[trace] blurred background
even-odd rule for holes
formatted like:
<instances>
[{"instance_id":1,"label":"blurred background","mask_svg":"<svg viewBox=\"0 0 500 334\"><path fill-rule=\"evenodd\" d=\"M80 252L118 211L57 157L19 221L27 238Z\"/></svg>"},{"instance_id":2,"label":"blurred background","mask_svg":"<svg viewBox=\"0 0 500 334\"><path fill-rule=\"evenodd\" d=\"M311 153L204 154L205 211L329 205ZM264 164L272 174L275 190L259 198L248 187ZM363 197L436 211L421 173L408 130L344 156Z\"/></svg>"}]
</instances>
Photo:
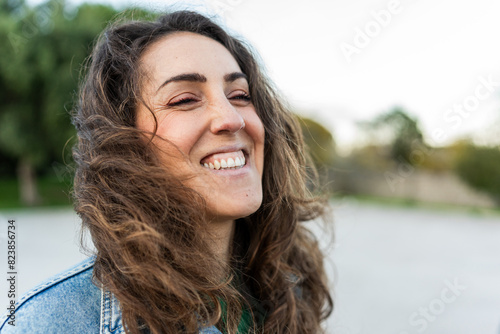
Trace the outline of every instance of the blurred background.
<instances>
[{"instance_id":1,"label":"blurred background","mask_svg":"<svg viewBox=\"0 0 500 334\"><path fill-rule=\"evenodd\" d=\"M0 249L6 248L7 219L15 219L18 225L19 278L18 287L21 293L46 278L86 257L79 249L79 221L71 209L72 164L71 149L76 137L68 115L75 104L77 87L96 36L115 18L154 18L159 12L190 8L217 17L218 21L254 47L272 79L298 115L307 143L320 172L325 190L331 191L335 225L335 241L322 239L336 303L335 311L328 323L328 333L406 334L411 333L500 334L500 44L498 40L500 4L494 0L406 0L272 1L256 0L164 1L134 1L117 0L85 1L68 0L40 1L0 0ZM0 303L7 306L6 283L1 279ZM320 236L326 235L319 225L310 226ZM3 268L6 252L0 252Z\"/></svg>"}]
</instances>

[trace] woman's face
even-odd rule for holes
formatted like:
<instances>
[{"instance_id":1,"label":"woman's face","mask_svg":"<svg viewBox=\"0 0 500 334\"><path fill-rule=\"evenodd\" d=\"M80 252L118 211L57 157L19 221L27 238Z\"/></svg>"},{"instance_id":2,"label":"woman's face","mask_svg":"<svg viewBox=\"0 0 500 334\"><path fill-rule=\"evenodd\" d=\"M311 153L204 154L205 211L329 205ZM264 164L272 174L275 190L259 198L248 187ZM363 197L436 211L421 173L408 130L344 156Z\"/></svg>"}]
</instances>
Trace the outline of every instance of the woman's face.
<instances>
[{"instance_id":1,"label":"woman's face","mask_svg":"<svg viewBox=\"0 0 500 334\"><path fill-rule=\"evenodd\" d=\"M142 84L143 97L158 120L157 136L153 140L162 163L187 186L201 194L207 202L208 216L216 222L224 222L247 216L256 211L262 203L262 177L264 158L264 127L250 99L248 83L238 64L226 48L219 43L207 37L187 32L178 32L167 36L150 46L141 57L141 68L146 74L146 78ZM137 108L136 126L140 129L153 132L155 127L154 119L150 112L143 104Z\"/></svg>"}]
</instances>

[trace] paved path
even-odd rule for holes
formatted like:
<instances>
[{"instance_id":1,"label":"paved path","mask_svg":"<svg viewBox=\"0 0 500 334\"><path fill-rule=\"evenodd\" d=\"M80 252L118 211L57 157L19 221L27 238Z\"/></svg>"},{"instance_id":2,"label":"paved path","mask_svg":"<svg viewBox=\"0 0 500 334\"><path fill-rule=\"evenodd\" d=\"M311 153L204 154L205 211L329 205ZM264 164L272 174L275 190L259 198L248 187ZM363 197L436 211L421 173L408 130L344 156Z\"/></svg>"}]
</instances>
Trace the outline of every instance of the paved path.
<instances>
[{"instance_id":1,"label":"paved path","mask_svg":"<svg viewBox=\"0 0 500 334\"><path fill-rule=\"evenodd\" d=\"M337 334L500 334L500 216L488 216L462 212L453 212L422 209L385 207L344 201L335 204L335 218L336 240L333 245L328 243L328 239L318 226L312 226L315 232L322 237L323 246L328 254L327 269L332 279L336 305L334 316L328 321L328 333ZM49 210L44 209L19 212L0 212L0 267L5 268L6 242L5 236L7 219L16 219L18 227L17 233L18 251L18 290L21 294L37 283L85 258L77 245L79 236L79 221L72 211L67 209ZM0 305L7 305L6 282L3 278L0 282Z\"/></svg>"},{"instance_id":2,"label":"paved path","mask_svg":"<svg viewBox=\"0 0 500 334\"><path fill-rule=\"evenodd\" d=\"M336 246L329 249L329 264L330 276L335 278L336 310L329 324L329 334L411 334L415 333L438 334L500 334L500 216L487 216L464 212L454 212L412 208L399 208L359 204L348 201L336 204Z\"/></svg>"}]
</instances>

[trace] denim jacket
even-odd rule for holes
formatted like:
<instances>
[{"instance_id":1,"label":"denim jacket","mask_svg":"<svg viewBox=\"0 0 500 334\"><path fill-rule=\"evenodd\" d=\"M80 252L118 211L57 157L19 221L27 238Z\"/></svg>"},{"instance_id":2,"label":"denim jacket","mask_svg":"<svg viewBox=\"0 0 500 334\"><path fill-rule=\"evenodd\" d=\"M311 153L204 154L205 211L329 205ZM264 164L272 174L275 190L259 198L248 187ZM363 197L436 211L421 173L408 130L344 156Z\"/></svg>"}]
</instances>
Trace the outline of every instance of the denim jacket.
<instances>
[{"instance_id":1,"label":"denim jacket","mask_svg":"<svg viewBox=\"0 0 500 334\"><path fill-rule=\"evenodd\" d=\"M89 333L102 334L120 334L125 333L119 302L113 294L93 284L92 275L94 259L89 258L70 269L55 276L31 290L17 302L16 307L14 326L10 324L9 311L1 318L0 327L0 333L4 334L13 333L44 334L74 333L85 334ZM222 334L217 328L213 326L199 329L199 334Z\"/></svg>"}]
</instances>

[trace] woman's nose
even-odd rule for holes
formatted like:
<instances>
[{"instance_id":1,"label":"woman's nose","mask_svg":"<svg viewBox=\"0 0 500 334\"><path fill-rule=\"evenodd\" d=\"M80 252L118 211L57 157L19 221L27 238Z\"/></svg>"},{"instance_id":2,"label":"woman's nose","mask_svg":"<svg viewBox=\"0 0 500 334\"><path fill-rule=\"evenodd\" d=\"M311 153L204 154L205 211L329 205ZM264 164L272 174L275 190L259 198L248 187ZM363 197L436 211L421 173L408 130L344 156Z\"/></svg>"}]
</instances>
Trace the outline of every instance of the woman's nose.
<instances>
[{"instance_id":1,"label":"woman's nose","mask_svg":"<svg viewBox=\"0 0 500 334\"><path fill-rule=\"evenodd\" d=\"M245 127L245 122L243 117L233 105L225 98L223 100L212 107L213 117L211 121L210 129L212 133L217 134L224 132L233 133L237 132Z\"/></svg>"}]
</instances>

